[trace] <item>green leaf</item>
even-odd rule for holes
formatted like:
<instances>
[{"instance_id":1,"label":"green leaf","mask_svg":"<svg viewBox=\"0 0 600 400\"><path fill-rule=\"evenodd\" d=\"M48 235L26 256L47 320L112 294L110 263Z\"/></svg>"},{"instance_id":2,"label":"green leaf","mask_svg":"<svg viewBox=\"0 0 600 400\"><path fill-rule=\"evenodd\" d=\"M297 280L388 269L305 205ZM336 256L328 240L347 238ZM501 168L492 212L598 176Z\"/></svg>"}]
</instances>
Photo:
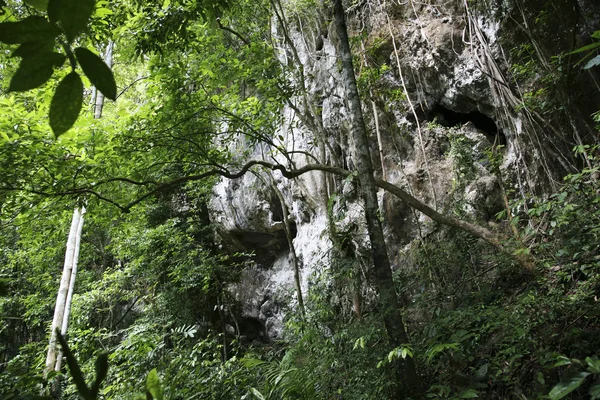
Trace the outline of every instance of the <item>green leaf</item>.
<instances>
[{"instance_id":1,"label":"green leaf","mask_svg":"<svg viewBox=\"0 0 600 400\"><path fill-rule=\"evenodd\" d=\"M66 35L69 42L72 42L75 37L86 28L89 20L94 10L95 4L95 0L49 0L48 7L48 16L52 22L60 23Z\"/></svg>"},{"instance_id":2,"label":"green leaf","mask_svg":"<svg viewBox=\"0 0 600 400\"><path fill-rule=\"evenodd\" d=\"M570 359L562 355L557 357L557 360L553 367L557 367L566 365L570 365L572 363L571 359Z\"/></svg>"},{"instance_id":3,"label":"green leaf","mask_svg":"<svg viewBox=\"0 0 600 400\"><path fill-rule=\"evenodd\" d=\"M567 55L577 54L579 53L593 50L599 47L600 47L600 42L595 42L590 44L579 48L571 52L567 53Z\"/></svg>"},{"instance_id":4,"label":"green leaf","mask_svg":"<svg viewBox=\"0 0 600 400\"><path fill-rule=\"evenodd\" d=\"M112 100L116 100L116 84L111 70L100 57L87 49L79 47L75 49L76 57L84 72L89 79L103 95Z\"/></svg>"},{"instance_id":5,"label":"green leaf","mask_svg":"<svg viewBox=\"0 0 600 400\"><path fill-rule=\"evenodd\" d=\"M472 389L467 389L459 394L458 398L463 399L477 398L479 397L476 390Z\"/></svg>"},{"instance_id":6,"label":"green leaf","mask_svg":"<svg viewBox=\"0 0 600 400\"><path fill-rule=\"evenodd\" d=\"M109 8L97 7L94 14L95 17L101 18L114 14L112 10L108 9Z\"/></svg>"},{"instance_id":7,"label":"green leaf","mask_svg":"<svg viewBox=\"0 0 600 400\"><path fill-rule=\"evenodd\" d=\"M42 11L46 11L48 6L48 0L24 0L24 3Z\"/></svg>"},{"instance_id":8,"label":"green leaf","mask_svg":"<svg viewBox=\"0 0 600 400\"><path fill-rule=\"evenodd\" d=\"M256 389L255 388L251 388L251 391L254 396L258 399L261 400L265 400L265 398L263 394L261 393Z\"/></svg>"},{"instance_id":9,"label":"green leaf","mask_svg":"<svg viewBox=\"0 0 600 400\"><path fill-rule=\"evenodd\" d=\"M475 376L475 378L480 380L485 378L487 376L489 367L489 363L488 365L487 363L483 365L476 371Z\"/></svg>"},{"instance_id":10,"label":"green leaf","mask_svg":"<svg viewBox=\"0 0 600 400\"><path fill-rule=\"evenodd\" d=\"M101 384L106 377L108 369L108 353L101 353L97 358L95 363L96 371L96 378L91 390L93 398L96 398L99 391L99 388Z\"/></svg>"},{"instance_id":11,"label":"green leaf","mask_svg":"<svg viewBox=\"0 0 600 400\"><path fill-rule=\"evenodd\" d=\"M163 400L163 390L161 382L156 369L152 369L149 373L147 377L146 385L147 387L147 391L151 394L153 399L158 400Z\"/></svg>"},{"instance_id":12,"label":"green leaf","mask_svg":"<svg viewBox=\"0 0 600 400\"><path fill-rule=\"evenodd\" d=\"M257 366L266 364L266 362L262 360L251 358L247 358L245 357L240 359L241 364L245 367L248 368L253 368Z\"/></svg>"},{"instance_id":13,"label":"green leaf","mask_svg":"<svg viewBox=\"0 0 600 400\"><path fill-rule=\"evenodd\" d=\"M62 64L65 59L64 55L57 53L43 53L36 56L27 57L22 60L19 67L11 79L8 91L10 92L15 91L20 92L25 91L39 87L49 80L53 73L54 67Z\"/></svg>"},{"instance_id":14,"label":"green leaf","mask_svg":"<svg viewBox=\"0 0 600 400\"><path fill-rule=\"evenodd\" d=\"M564 380L559 383L550 391L549 396L551 400L556 400L561 399L579 387L590 374L591 373L581 371L571 375Z\"/></svg>"},{"instance_id":15,"label":"green leaf","mask_svg":"<svg viewBox=\"0 0 600 400\"><path fill-rule=\"evenodd\" d=\"M56 138L57 138L71 128L77 119L83 103L83 84L78 74L72 71L60 82L52 99L49 113L50 125Z\"/></svg>"},{"instance_id":16,"label":"green leaf","mask_svg":"<svg viewBox=\"0 0 600 400\"><path fill-rule=\"evenodd\" d=\"M37 56L43 53L52 53L54 46L54 39L50 39L50 40L30 42L24 43L19 46L11 55L11 57L20 57L24 58L28 57Z\"/></svg>"},{"instance_id":17,"label":"green leaf","mask_svg":"<svg viewBox=\"0 0 600 400\"><path fill-rule=\"evenodd\" d=\"M426 351L427 358L427 362L430 363L434 356L448 349L453 350L458 350L459 346L459 343L439 343L441 344L437 344Z\"/></svg>"},{"instance_id":18,"label":"green leaf","mask_svg":"<svg viewBox=\"0 0 600 400\"><path fill-rule=\"evenodd\" d=\"M0 41L9 44L15 44L36 41L44 41L53 40L60 33L59 29L44 18L39 16L31 16L17 22L10 22L0 23Z\"/></svg>"},{"instance_id":19,"label":"green leaf","mask_svg":"<svg viewBox=\"0 0 600 400\"><path fill-rule=\"evenodd\" d=\"M355 342L353 348L353 350L355 350L359 347L362 349L364 349L365 345L365 341L364 337L360 336Z\"/></svg>"},{"instance_id":20,"label":"green leaf","mask_svg":"<svg viewBox=\"0 0 600 400\"><path fill-rule=\"evenodd\" d=\"M589 390L589 393L592 399L600 399L600 382L596 382Z\"/></svg>"},{"instance_id":21,"label":"green leaf","mask_svg":"<svg viewBox=\"0 0 600 400\"><path fill-rule=\"evenodd\" d=\"M75 357L70 350L66 341L60 333L57 327L56 332L64 354L66 358L68 367L74 382L77 388L78 393L85 399L91 399L89 390L84 380L83 375L80 368L78 363Z\"/></svg>"},{"instance_id":22,"label":"green leaf","mask_svg":"<svg viewBox=\"0 0 600 400\"><path fill-rule=\"evenodd\" d=\"M542 372L538 372L537 376L537 380L541 385L545 385L546 382L545 381L544 374L543 376Z\"/></svg>"},{"instance_id":23,"label":"green leaf","mask_svg":"<svg viewBox=\"0 0 600 400\"><path fill-rule=\"evenodd\" d=\"M597 56L591 59L583 68L585 69L589 69L598 65L600 65L600 55L597 55Z\"/></svg>"},{"instance_id":24,"label":"green leaf","mask_svg":"<svg viewBox=\"0 0 600 400\"><path fill-rule=\"evenodd\" d=\"M600 374L600 360L598 360L595 356L594 358L590 357L586 357L585 361L588 365L588 371L595 374Z\"/></svg>"}]
</instances>

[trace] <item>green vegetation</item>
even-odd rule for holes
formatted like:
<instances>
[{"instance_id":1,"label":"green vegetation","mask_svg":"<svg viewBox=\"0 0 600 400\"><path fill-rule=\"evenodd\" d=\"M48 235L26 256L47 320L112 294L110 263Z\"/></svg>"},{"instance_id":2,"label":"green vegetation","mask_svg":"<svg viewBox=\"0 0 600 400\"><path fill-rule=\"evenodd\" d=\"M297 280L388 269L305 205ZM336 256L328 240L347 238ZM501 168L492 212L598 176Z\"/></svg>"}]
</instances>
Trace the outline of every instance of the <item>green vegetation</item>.
<instances>
[{"instance_id":1,"label":"green vegetation","mask_svg":"<svg viewBox=\"0 0 600 400\"><path fill-rule=\"evenodd\" d=\"M314 99L291 30L310 48L316 41L302 27L323 27L333 18L331 6L312 1L245 0L163 1L1 0L0 111L0 397L4 399L423 399L600 399L600 147L582 139L572 150L573 166L555 188L527 196L503 191L511 178L502 168L502 145L473 156L474 141L455 128L448 140L454 182L447 214L440 214L395 185L395 195L432 218L426 232L401 251L384 242L381 221L391 224L388 210L379 210L373 176L368 143L357 136L363 118L357 91L347 96L356 107L342 127L351 131L344 142L331 138L321 122L323 99ZM327 259L315 267L303 299L305 312L297 312L293 292L283 311L284 329L277 341L267 337L267 329L244 320L244 306L231 288L244 284L244 270L261 258L250 249L229 249L209 213L209 202L219 178L234 179L266 170L293 179L309 171L328 173L321 199L301 199L309 210L323 209L328 228L319 239ZM559 88L547 89L582 67L587 72L599 68L600 31L593 33L587 45L564 52L542 67L533 43L518 43L512 50L511 79L531 85L513 112L528 110L542 116L569 112ZM87 210L79 257L79 268L67 335L58 335L66 366L47 371L45 357L72 210L84 206ZM483 162L499 182L507 204L494 222L476 221L461 197ZM371 100L388 99L381 109L408 100L404 92L381 83L394 68L379 61L376 67L359 68L358 89ZM290 148L279 128L286 124L314 137L310 150ZM337 154L353 152L348 142L363 145L356 171L338 168L347 161ZM340 68L346 88L352 87L352 57L348 49ZM378 37L366 55L385 52L385 41ZM337 24L336 40L342 49L345 26ZM545 6L534 25L553 17ZM340 18L341 2L334 2ZM600 111L592 117L600 124Z\"/></svg>"}]
</instances>

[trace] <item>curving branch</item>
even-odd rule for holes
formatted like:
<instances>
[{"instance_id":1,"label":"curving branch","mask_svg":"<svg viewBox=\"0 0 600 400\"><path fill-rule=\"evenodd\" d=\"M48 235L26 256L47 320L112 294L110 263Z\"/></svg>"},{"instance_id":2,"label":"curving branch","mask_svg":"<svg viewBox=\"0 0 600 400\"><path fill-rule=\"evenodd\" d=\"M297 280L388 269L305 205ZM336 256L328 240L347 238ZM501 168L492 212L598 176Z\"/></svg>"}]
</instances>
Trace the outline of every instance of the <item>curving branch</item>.
<instances>
[{"instance_id":1,"label":"curving branch","mask_svg":"<svg viewBox=\"0 0 600 400\"><path fill-rule=\"evenodd\" d=\"M260 167L280 172L284 178L293 179L309 172L320 171L344 177L349 176L355 172L338 167L319 164L308 164L300 168L290 169L283 165L260 160L251 160L242 166L238 171L232 172L222 167L217 166L200 174L180 177L169 181L161 182L153 180L143 181L138 181L128 178L116 177L97 182L93 189L89 187L82 187L60 192L47 192L40 190L10 187L0 187L0 191L19 191L48 196L66 196L86 194L92 195L115 206L123 212L128 212L135 206L152 196L163 191L177 187L189 182L200 181L213 176L218 176L228 179L239 179L254 167ZM381 179L375 179L376 186L394 195L410 207L424 214L437 223L462 230L488 243L503 252L508 254L529 270L533 270L534 264L530 257L513 255L513 246L508 245L509 236L499 234L486 227L456 218L450 215L442 214L416 198L403 189L391 183ZM125 205L119 203L106 197L98 191L101 186L113 182L120 182L138 186L154 186L151 190Z\"/></svg>"}]
</instances>

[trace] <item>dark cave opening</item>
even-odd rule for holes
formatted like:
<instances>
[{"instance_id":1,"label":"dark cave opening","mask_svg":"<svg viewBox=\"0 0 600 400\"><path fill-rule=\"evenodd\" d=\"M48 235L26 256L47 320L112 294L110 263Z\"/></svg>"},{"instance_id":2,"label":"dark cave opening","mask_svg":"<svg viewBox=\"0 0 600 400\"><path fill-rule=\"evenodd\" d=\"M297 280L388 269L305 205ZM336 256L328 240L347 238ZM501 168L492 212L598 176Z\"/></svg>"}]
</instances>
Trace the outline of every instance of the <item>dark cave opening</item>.
<instances>
[{"instance_id":1,"label":"dark cave opening","mask_svg":"<svg viewBox=\"0 0 600 400\"><path fill-rule=\"evenodd\" d=\"M467 113L460 113L449 109L437 104L427 113L427 121L436 122L440 125L446 127L454 127L461 126L469 122L473 123L475 127L483 132L492 144L506 145L506 138L501 128L500 130L494 120L485 114L478 111L471 111Z\"/></svg>"},{"instance_id":2,"label":"dark cave opening","mask_svg":"<svg viewBox=\"0 0 600 400\"><path fill-rule=\"evenodd\" d=\"M289 221L290 229L290 235L292 239L296 238L297 234L297 225L295 221Z\"/></svg>"},{"instance_id":3,"label":"dark cave opening","mask_svg":"<svg viewBox=\"0 0 600 400\"><path fill-rule=\"evenodd\" d=\"M271 194L270 203L271 207L270 208L272 215L272 222L284 222L284 210L279 197L274 194ZM297 227L295 221L289 220L290 228L290 232L292 239L296 237L297 233Z\"/></svg>"},{"instance_id":4,"label":"dark cave opening","mask_svg":"<svg viewBox=\"0 0 600 400\"><path fill-rule=\"evenodd\" d=\"M272 218L273 222L282 222L284 217L283 208L281 202L278 197L278 196L273 193L272 193L270 197L270 206L271 204L270 210L272 214Z\"/></svg>"}]
</instances>

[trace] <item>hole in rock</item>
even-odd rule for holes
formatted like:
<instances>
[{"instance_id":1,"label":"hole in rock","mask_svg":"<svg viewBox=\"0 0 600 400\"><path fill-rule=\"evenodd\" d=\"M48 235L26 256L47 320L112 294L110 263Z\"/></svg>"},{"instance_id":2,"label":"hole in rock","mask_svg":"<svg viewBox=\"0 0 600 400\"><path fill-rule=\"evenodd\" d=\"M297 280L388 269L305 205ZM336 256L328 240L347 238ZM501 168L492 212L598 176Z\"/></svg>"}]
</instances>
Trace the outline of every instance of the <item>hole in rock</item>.
<instances>
[{"instance_id":1,"label":"hole in rock","mask_svg":"<svg viewBox=\"0 0 600 400\"><path fill-rule=\"evenodd\" d=\"M473 123L475 127L483 132L491 143L494 143L502 145L506 144L506 139L504 133L498 127L494 120L486 115L478 111L473 111L466 113L459 113L444 107L438 104L431 109L427 116L427 121L434 121L445 127L452 127L461 126L469 122Z\"/></svg>"},{"instance_id":2,"label":"hole in rock","mask_svg":"<svg viewBox=\"0 0 600 400\"><path fill-rule=\"evenodd\" d=\"M322 35L319 35L316 40L315 47L315 51L317 51L317 52L322 50L324 46L324 42L323 37Z\"/></svg>"},{"instance_id":3,"label":"hole in rock","mask_svg":"<svg viewBox=\"0 0 600 400\"><path fill-rule=\"evenodd\" d=\"M272 214L272 220L275 222L282 222L283 220L283 208L281 203L278 197L273 193L274 194L271 194L270 202L270 206L271 204L270 210Z\"/></svg>"},{"instance_id":4,"label":"hole in rock","mask_svg":"<svg viewBox=\"0 0 600 400\"><path fill-rule=\"evenodd\" d=\"M292 221L290 221L290 234L292 238L292 239L296 238L297 234L297 226L296 222Z\"/></svg>"}]
</instances>

